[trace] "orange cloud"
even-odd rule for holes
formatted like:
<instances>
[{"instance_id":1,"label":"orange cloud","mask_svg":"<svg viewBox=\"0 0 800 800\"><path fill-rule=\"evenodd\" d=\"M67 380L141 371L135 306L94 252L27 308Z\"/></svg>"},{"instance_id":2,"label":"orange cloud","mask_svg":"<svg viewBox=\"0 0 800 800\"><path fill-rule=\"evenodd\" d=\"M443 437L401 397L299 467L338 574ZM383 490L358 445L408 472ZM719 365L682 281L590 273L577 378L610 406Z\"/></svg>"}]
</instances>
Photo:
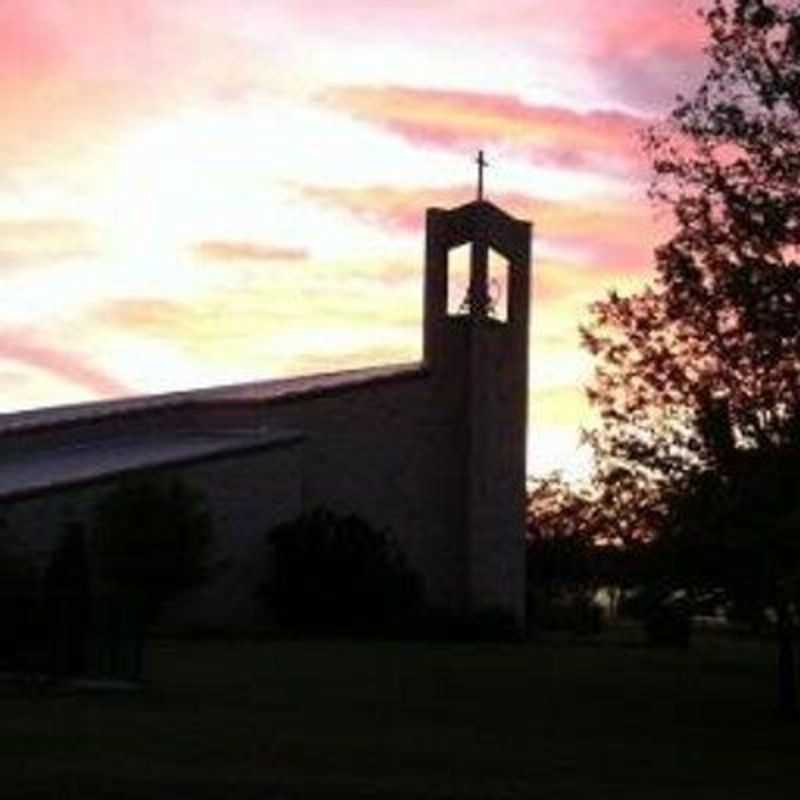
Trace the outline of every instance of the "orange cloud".
<instances>
[{"instance_id":1,"label":"orange cloud","mask_svg":"<svg viewBox=\"0 0 800 800\"><path fill-rule=\"evenodd\" d=\"M385 128L416 143L446 148L482 145L510 145L538 163L571 168L630 173L641 169L643 162L637 134L647 124L648 119L614 111L577 112L564 108L530 105L513 96L461 91L447 91L396 86L378 87L349 86L329 89L318 97L323 104Z\"/></svg>"},{"instance_id":2,"label":"orange cloud","mask_svg":"<svg viewBox=\"0 0 800 800\"><path fill-rule=\"evenodd\" d=\"M208 240L199 243L192 248L193 255L202 260L217 262L248 262L301 261L307 259L308 254L307 250L292 248L284 248L244 241Z\"/></svg>"},{"instance_id":3,"label":"orange cloud","mask_svg":"<svg viewBox=\"0 0 800 800\"><path fill-rule=\"evenodd\" d=\"M130 298L106 303L95 313L96 321L142 332L151 332L162 333L168 331L177 336L191 332L191 326L187 332L185 323L196 316L191 305L157 298Z\"/></svg>"},{"instance_id":4,"label":"orange cloud","mask_svg":"<svg viewBox=\"0 0 800 800\"><path fill-rule=\"evenodd\" d=\"M28 220L0 220L0 273L22 266L43 266L49 263L80 256L88 256L95 252L96 245L94 232L91 226L81 221L65 219L32 219Z\"/></svg>"},{"instance_id":5,"label":"orange cloud","mask_svg":"<svg viewBox=\"0 0 800 800\"><path fill-rule=\"evenodd\" d=\"M164 352L172 359L177 353L187 368L180 376L161 371L157 373L159 391L194 385L231 382L414 360L420 358L420 312L412 316L401 303L383 308L368 298L383 295L375 286L348 290L345 275L338 296L318 292L314 285L296 286L290 292L279 287L271 293L255 287L246 292L233 292L197 297L192 304L143 298L105 302L94 309L90 319L109 338L132 335L139 342L147 341L155 360Z\"/></svg>"},{"instance_id":6,"label":"orange cloud","mask_svg":"<svg viewBox=\"0 0 800 800\"><path fill-rule=\"evenodd\" d=\"M34 334L27 330L13 329L5 329L0 336L0 360L43 371L50 375L87 390L94 396L107 397L126 395L133 393L129 387L111 375L93 365L90 359L72 351L67 351L57 347L37 341Z\"/></svg>"}]
</instances>

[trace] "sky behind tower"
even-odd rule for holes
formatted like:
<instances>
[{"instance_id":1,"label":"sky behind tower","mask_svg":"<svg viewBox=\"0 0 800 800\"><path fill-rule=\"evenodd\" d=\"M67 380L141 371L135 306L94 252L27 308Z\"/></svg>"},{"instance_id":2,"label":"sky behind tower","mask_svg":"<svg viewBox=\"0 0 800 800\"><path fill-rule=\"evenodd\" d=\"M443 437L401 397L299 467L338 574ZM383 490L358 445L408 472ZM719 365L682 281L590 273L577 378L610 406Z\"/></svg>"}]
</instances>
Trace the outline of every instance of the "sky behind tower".
<instances>
[{"instance_id":1,"label":"sky behind tower","mask_svg":"<svg viewBox=\"0 0 800 800\"><path fill-rule=\"evenodd\" d=\"M0 407L1 411L418 359L421 352L421 280L425 207L466 202L475 195L475 153L482 147L491 163L486 173L487 198L535 224L530 466L537 473L556 467L578 474L587 462L576 446L579 426L592 422L582 392L592 364L579 348L577 328L589 303L609 288L634 289L652 275L652 250L670 228L645 200L649 169L637 133L668 110L676 93L689 88L701 76L703 32L694 2L561 0L452 1L276 0L0 0Z\"/></svg>"}]
</instances>

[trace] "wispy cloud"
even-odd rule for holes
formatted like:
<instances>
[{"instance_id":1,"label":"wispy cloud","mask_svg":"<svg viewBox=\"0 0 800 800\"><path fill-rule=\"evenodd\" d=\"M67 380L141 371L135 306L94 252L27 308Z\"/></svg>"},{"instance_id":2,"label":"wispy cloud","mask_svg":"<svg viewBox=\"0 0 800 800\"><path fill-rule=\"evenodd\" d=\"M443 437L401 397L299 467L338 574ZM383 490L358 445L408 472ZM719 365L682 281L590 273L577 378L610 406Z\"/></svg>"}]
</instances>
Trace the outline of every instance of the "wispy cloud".
<instances>
[{"instance_id":1,"label":"wispy cloud","mask_svg":"<svg viewBox=\"0 0 800 800\"><path fill-rule=\"evenodd\" d=\"M308 252L303 249L278 247L254 242L240 241L208 240L198 243L192 247L192 254L200 260L216 262L247 262L302 261L308 259Z\"/></svg>"},{"instance_id":2,"label":"wispy cloud","mask_svg":"<svg viewBox=\"0 0 800 800\"><path fill-rule=\"evenodd\" d=\"M11 362L24 367L39 370L68 383L76 385L88 391L91 396L108 397L131 394L132 390L124 383L105 371L95 366L90 358L74 351L60 348L48 343L42 342L35 332L18 329L5 329L0 332L0 361Z\"/></svg>"},{"instance_id":3,"label":"wispy cloud","mask_svg":"<svg viewBox=\"0 0 800 800\"><path fill-rule=\"evenodd\" d=\"M258 289L237 298L199 297L192 303L163 303L154 298L127 299L105 304L95 310L92 324L108 338L134 342L151 355L145 365L125 364L126 376L155 392L218 383L228 383L414 360L420 357L421 344L419 311L412 321L401 304L396 310L378 307L372 298L358 298L353 291L341 291L337 297L318 296L313 287L296 285L291 292L279 289L271 295L262 294ZM172 370L163 369L172 363Z\"/></svg>"},{"instance_id":4,"label":"wispy cloud","mask_svg":"<svg viewBox=\"0 0 800 800\"><path fill-rule=\"evenodd\" d=\"M658 219L644 199L640 202L618 200L562 202L540 200L531 195L508 192L492 198L501 206L517 216L534 221L537 249L543 246L560 251L562 259L571 254L572 260L623 272L640 272L650 266L653 247L664 235L668 228L667 222ZM340 208L369 223L407 233L420 235L424 227L424 209L428 207L453 207L473 199L473 188L465 186L441 189L428 187L405 189L388 186L377 186L354 188L338 188L305 186L295 188L300 195L315 202Z\"/></svg>"},{"instance_id":5,"label":"wispy cloud","mask_svg":"<svg viewBox=\"0 0 800 800\"><path fill-rule=\"evenodd\" d=\"M174 336L186 335L186 321L197 318L197 313L190 304L161 299L157 297L146 298L140 297L110 301L95 309L94 314L95 321L143 333L153 332L159 335L169 332Z\"/></svg>"},{"instance_id":6,"label":"wispy cloud","mask_svg":"<svg viewBox=\"0 0 800 800\"><path fill-rule=\"evenodd\" d=\"M293 0L289 13L298 25L359 44L378 38L391 41L411 29L430 51L440 49L454 55L467 50L475 61L503 51L531 67L527 84L535 83L543 71L549 74L568 94L609 101L647 110L660 109L680 88L676 88L697 66L704 31L695 9L705 0L673 0L668 4L650 0L618 0L599 14L597 0L561 0L557 3L505 0L501 13L496 6L483 0L460 0L459 4L426 2L376 3L365 0L328 0L323 5L315 0Z\"/></svg>"},{"instance_id":7,"label":"wispy cloud","mask_svg":"<svg viewBox=\"0 0 800 800\"><path fill-rule=\"evenodd\" d=\"M646 118L614 111L577 112L570 109L529 104L514 96L462 91L452 91L393 86L378 87L349 86L329 89L319 97L321 103L349 114L358 119L381 126L418 144L448 148L493 144L497 146L509 145L535 162L559 167L629 173L640 170L643 162L637 134L647 123Z\"/></svg>"},{"instance_id":8,"label":"wispy cloud","mask_svg":"<svg viewBox=\"0 0 800 800\"><path fill-rule=\"evenodd\" d=\"M34 266L42 266L66 259L93 255L96 251L96 233L89 224L78 220L58 219L44 219L10 220L0 220L0 274L19 267Z\"/></svg>"}]
</instances>

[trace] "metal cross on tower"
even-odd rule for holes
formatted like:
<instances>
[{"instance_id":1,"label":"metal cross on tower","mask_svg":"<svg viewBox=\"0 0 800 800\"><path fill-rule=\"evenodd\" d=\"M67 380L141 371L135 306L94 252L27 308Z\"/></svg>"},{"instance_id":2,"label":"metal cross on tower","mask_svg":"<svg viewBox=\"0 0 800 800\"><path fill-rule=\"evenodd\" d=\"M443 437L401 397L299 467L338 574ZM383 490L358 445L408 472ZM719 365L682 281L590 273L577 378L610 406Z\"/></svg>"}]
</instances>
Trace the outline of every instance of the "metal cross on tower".
<instances>
[{"instance_id":1,"label":"metal cross on tower","mask_svg":"<svg viewBox=\"0 0 800 800\"><path fill-rule=\"evenodd\" d=\"M483 178L484 168L489 165L485 159L483 150L479 150L476 162L478 166L478 184L477 199L481 202L483 199Z\"/></svg>"}]
</instances>

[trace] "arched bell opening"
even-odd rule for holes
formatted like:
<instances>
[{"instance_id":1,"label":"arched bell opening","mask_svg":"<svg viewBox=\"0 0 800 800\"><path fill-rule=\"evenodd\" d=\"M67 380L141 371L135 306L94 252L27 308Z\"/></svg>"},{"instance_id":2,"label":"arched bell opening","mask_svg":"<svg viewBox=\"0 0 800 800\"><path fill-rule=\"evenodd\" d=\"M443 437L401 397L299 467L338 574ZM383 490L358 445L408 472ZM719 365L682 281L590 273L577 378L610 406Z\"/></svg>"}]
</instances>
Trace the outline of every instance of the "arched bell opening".
<instances>
[{"instance_id":1,"label":"arched bell opening","mask_svg":"<svg viewBox=\"0 0 800 800\"><path fill-rule=\"evenodd\" d=\"M470 314L469 299L471 264L471 244L467 243L450 249L447 255L447 316L460 316Z\"/></svg>"},{"instance_id":2,"label":"arched bell opening","mask_svg":"<svg viewBox=\"0 0 800 800\"><path fill-rule=\"evenodd\" d=\"M510 279L509 275L510 267L509 261L493 249L489 247L487 276L488 316L496 321L504 323L508 322L510 311L509 298Z\"/></svg>"}]
</instances>

